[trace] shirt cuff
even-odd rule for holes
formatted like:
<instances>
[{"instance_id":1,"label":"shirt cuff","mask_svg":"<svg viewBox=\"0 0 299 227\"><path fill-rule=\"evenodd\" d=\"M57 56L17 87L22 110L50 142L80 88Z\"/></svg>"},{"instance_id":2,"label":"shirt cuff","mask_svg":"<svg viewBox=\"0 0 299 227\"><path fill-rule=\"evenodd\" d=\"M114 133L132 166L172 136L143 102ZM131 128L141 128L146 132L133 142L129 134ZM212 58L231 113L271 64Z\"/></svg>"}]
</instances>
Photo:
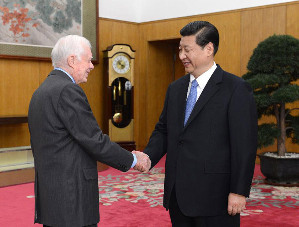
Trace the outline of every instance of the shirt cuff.
<instances>
[{"instance_id":1,"label":"shirt cuff","mask_svg":"<svg viewBox=\"0 0 299 227\"><path fill-rule=\"evenodd\" d=\"M131 168L135 167L135 166L137 163L137 159L135 154L133 154L134 159L132 164Z\"/></svg>"}]
</instances>

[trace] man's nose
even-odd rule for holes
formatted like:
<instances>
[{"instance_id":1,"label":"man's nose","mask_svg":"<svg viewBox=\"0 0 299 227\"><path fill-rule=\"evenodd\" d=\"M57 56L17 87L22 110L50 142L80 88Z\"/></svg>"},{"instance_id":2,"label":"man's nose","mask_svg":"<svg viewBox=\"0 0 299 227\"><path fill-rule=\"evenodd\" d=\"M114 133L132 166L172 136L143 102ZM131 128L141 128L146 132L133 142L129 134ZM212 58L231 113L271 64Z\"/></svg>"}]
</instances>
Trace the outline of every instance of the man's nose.
<instances>
[{"instance_id":1,"label":"man's nose","mask_svg":"<svg viewBox=\"0 0 299 227\"><path fill-rule=\"evenodd\" d=\"M179 55L180 60L184 60L182 59L186 58L186 56L184 52L182 50L179 54Z\"/></svg>"}]
</instances>

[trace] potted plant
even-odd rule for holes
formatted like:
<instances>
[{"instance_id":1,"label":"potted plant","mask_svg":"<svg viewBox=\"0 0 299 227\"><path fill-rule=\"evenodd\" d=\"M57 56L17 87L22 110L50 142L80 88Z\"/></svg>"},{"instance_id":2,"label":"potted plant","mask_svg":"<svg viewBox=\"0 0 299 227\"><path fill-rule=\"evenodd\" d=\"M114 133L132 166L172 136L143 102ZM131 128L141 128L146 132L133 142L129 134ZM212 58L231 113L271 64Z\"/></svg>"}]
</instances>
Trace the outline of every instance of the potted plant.
<instances>
[{"instance_id":1,"label":"potted plant","mask_svg":"<svg viewBox=\"0 0 299 227\"><path fill-rule=\"evenodd\" d=\"M299 77L299 40L289 35L273 35L258 44L251 57L247 66L248 72L242 77L252 86L257 107L258 115L259 119L264 116L275 116L276 123L263 123L258 125L258 147L260 148L272 145L277 141L277 152L265 152L259 155L261 162L261 172L266 176L266 182L279 185L299 185L299 153L286 150L286 139L290 138L292 143L299 144L299 121L298 108L287 108L286 104L299 100L299 87L296 83Z\"/></svg>"}]
</instances>

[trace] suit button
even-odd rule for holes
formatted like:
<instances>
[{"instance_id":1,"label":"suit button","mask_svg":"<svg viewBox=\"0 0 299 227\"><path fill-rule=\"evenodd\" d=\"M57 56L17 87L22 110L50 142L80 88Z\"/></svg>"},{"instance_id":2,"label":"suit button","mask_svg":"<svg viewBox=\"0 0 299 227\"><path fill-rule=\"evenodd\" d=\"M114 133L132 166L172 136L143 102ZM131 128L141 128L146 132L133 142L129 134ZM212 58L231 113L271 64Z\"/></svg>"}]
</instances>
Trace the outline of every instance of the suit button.
<instances>
[{"instance_id":1,"label":"suit button","mask_svg":"<svg viewBox=\"0 0 299 227\"><path fill-rule=\"evenodd\" d=\"M183 145L183 141L181 141L183 140L179 141L179 145Z\"/></svg>"}]
</instances>

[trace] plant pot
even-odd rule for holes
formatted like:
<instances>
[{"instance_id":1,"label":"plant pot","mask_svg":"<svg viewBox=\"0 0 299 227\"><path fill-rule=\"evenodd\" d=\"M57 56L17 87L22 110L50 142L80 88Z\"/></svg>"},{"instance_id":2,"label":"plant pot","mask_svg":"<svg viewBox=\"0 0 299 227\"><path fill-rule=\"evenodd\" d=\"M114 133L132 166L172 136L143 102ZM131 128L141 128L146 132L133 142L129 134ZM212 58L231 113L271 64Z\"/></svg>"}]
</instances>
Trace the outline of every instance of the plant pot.
<instances>
[{"instance_id":1,"label":"plant pot","mask_svg":"<svg viewBox=\"0 0 299 227\"><path fill-rule=\"evenodd\" d=\"M265 156L264 154L269 152L265 152L263 153L258 155L260 159L260 165L262 174L266 177L265 182L266 183L274 185L287 186L299 186L299 158L281 157L277 158L275 157Z\"/></svg>"}]
</instances>

